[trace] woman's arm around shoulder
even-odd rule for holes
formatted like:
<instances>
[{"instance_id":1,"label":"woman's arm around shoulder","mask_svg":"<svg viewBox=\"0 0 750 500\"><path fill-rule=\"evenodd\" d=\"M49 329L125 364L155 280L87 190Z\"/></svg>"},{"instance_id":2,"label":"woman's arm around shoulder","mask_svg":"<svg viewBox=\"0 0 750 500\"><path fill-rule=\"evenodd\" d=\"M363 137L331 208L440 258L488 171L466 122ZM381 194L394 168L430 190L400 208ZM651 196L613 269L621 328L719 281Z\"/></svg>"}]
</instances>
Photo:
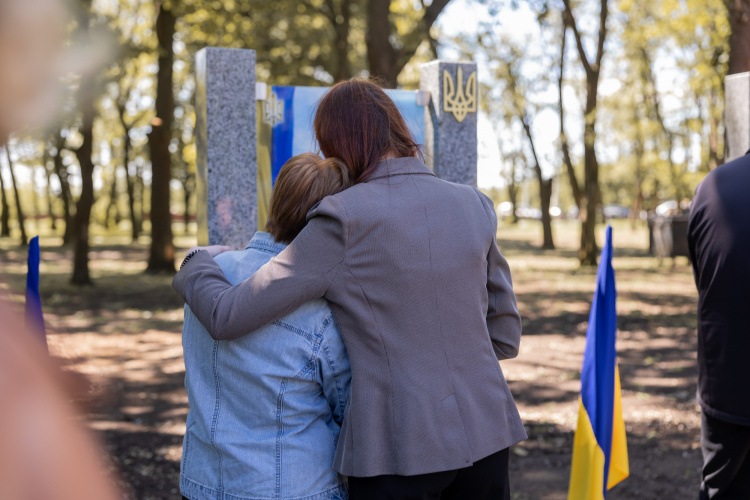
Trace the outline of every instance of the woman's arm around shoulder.
<instances>
[{"instance_id":1,"label":"woman's arm around shoulder","mask_svg":"<svg viewBox=\"0 0 750 500\"><path fill-rule=\"evenodd\" d=\"M346 226L341 207L336 200L328 197L308 214L309 223L289 246L246 280L233 286L228 282L221 269L208 252L199 250L176 275L172 285L215 340L232 340L253 332L268 323L289 314L307 301L324 296L344 261Z\"/></svg>"}]
</instances>

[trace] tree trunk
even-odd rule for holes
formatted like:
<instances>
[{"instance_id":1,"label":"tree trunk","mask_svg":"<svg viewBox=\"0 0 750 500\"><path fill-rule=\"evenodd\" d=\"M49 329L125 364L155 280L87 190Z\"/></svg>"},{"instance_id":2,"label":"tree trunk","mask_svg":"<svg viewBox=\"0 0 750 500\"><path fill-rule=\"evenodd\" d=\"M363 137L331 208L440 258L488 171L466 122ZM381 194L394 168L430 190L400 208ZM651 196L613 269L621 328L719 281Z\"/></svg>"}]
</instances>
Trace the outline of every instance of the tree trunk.
<instances>
[{"instance_id":1,"label":"tree trunk","mask_svg":"<svg viewBox=\"0 0 750 500\"><path fill-rule=\"evenodd\" d=\"M598 250L595 236L596 212L599 194L598 165L595 148L596 138L596 118L598 85L606 35L606 22L608 14L608 0L601 0L596 56L593 65L586 56L583 42L571 9L570 0L564 0L566 21L573 32L575 37L578 53L586 74L587 93L584 117L585 122L584 133L584 188L581 199L581 206L579 213L581 220L581 241L579 251L579 260L582 266L596 266L598 258Z\"/></svg>"},{"instance_id":2,"label":"tree trunk","mask_svg":"<svg viewBox=\"0 0 750 500\"><path fill-rule=\"evenodd\" d=\"M25 230L24 217L17 185L10 153L10 144L6 142L5 147L6 155L10 173L15 200L17 217L21 234L21 242L22 246L28 246L28 238Z\"/></svg>"},{"instance_id":3,"label":"tree trunk","mask_svg":"<svg viewBox=\"0 0 750 500\"><path fill-rule=\"evenodd\" d=\"M659 124L666 142L666 146L669 166L669 170L673 186L675 190L675 197L679 203L684 196L684 189L682 183L682 178L676 170L676 166L672 157L674 149L674 133L668 129L662 115L661 110L660 98L656 89L655 79L651 65L651 60L649 55L645 48L641 46L641 57L642 55L649 90L655 116Z\"/></svg>"},{"instance_id":4,"label":"tree trunk","mask_svg":"<svg viewBox=\"0 0 750 500\"><path fill-rule=\"evenodd\" d=\"M190 174L188 175L183 183L184 203L184 234L189 234L189 220L190 216L189 205L194 186L194 176Z\"/></svg>"},{"instance_id":5,"label":"tree trunk","mask_svg":"<svg viewBox=\"0 0 750 500\"><path fill-rule=\"evenodd\" d=\"M579 251L579 262L585 266L596 266L598 258L598 248L595 235L597 196L599 191L598 180L598 164L595 152L596 133L595 129L599 71L587 78L587 98L585 112L584 145L584 175L585 179L584 192L581 201L582 205L579 214L581 221L581 241Z\"/></svg>"},{"instance_id":6,"label":"tree trunk","mask_svg":"<svg viewBox=\"0 0 750 500\"><path fill-rule=\"evenodd\" d=\"M397 87L397 78L400 72L413 56L423 40L430 37L429 30L450 0L433 0L429 5L424 7L424 14L417 27L416 26L399 41L398 48L394 47L391 38L395 33L389 18L391 0L369 0L367 16L368 30L366 36L369 69L371 77L380 80L385 87L393 88Z\"/></svg>"},{"instance_id":7,"label":"tree trunk","mask_svg":"<svg viewBox=\"0 0 750 500\"><path fill-rule=\"evenodd\" d=\"M515 179L515 160L512 167L511 173L508 180L508 194L511 205L512 212L511 221L512 224L517 224L519 219L516 212L518 193L518 185Z\"/></svg>"},{"instance_id":8,"label":"tree trunk","mask_svg":"<svg viewBox=\"0 0 750 500\"><path fill-rule=\"evenodd\" d=\"M651 205L649 211L653 212L658 205L660 204L661 200L659 194L660 188L660 184L658 180L659 179L655 179L652 193L651 197Z\"/></svg>"},{"instance_id":9,"label":"tree trunk","mask_svg":"<svg viewBox=\"0 0 750 500\"><path fill-rule=\"evenodd\" d=\"M337 68L335 77L337 81L345 80L351 77L351 71L348 57L349 53L349 44L348 39L350 31L351 11L351 0L342 0L340 11L341 23L338 19L339 15L336 10L334 0L326 0L325 4L328 10L329 18L334 28L335 34L334 44L337 55Z\"/></svg>"},{"instance_id":10,"label":"tree trunk","mask_svg":"<svg viewBox=\"0 0 750 500\"><path fill-rule=\"evenodd\" d=\"M534 161L534 169L539 184L539 188L541 203L541 219L543 231L543 240L542 249L554 249L555 247L552 234L551 223L550 209L552 189L552 179L545 180L542 173L531 132L530 127L525 116L522 116L523 127L530 145Z\"/></svg>"},{"instance_id":11,"label":"tree trunk","mask_svg":"<svg viewBox=\"0 0 750 500\"><path fill-rule=\"evenodd\" d=\"M57 229L56 220L53 208L53 199L51 185L51 173L49 167L49 161L50 159L49 152L45 144L43 163L44 170L46 178L46 192L48 215L51 221L50 228L53 232Z\"/></svg>"},{"instance_id":12,"label":"tree trunk","mask_svg":"<svg viewBox=\"0 0 750 500\"><path fill-rule=\"evenodd\" d=\"M635 160L635 189L636 195L634 199L630 215L631 227L635 228L636 222L640 217L640 213L643 208L644 201L643 186L643 157L645 152L644 139L640 123L640 117L637 111L634 114L635 125L637 137L636 137Z\"/></svg>"},{"instance_id":13,"label":"tree trunk","mask_svg":"<svg viewBox=\"0 0 750 500\"><path fill-rule=\"evenodd\" d=\"M195 174L191 173L189 167L183 158L182 153L186 147L181 132L178 136L178 147L173 159L180 174L176 176L180 182L183 190L183 200L184 204L183 217L183 233L188 235L189 229L190 208L189 206L192 193L194 189Z\"/></svg>"},{"instance_id":14,"label":"tree trunk","mask_svg":"<svg viewBox=\"0 0 750 500\"><path fill-rule=\"evenodd\" d=\"M728 74L740 73L750 71L750 0L725 0L725 4L728 10L731 33L729 42L730 48L728 66Z\"/></svg>"},{"instance_id":15,"label":"tree trunk","mask_svg":"<svg viewBox=\"0 0 750 500\"><path fill-rule=\"evenodd\" d=\"M112 175L112 179L110 187L110 192L109 201L104 215L105 219L105 226L110 230L114 224L115 228L120 222L119 210L117 206L117 165L113 163Z\"/></svg>"},{"instance_id":16,"label":"tree trunk","mask_svg":"<svg viewBox=\"0 0 750 500\"><path fill-rule=\"evenodd\" d=\"M70 188L67 169L63 163L62 158L62 150L65 144L65 138L58 132L56 140L56 152L53 156L53 167L61 186L61 191L60 195L63 203L65 229L63 235L63 246L72 242L73 236L72 229L73 225L72 220L72 194Z\"/></svg>"},{"instance_id":17,"label":"tree trunk","mask_svg":"<svg viewBox=\"0 0 750 500\"><path fill-rule=\"evenodd\" d=\"M135 206L135 179L130 175L129 154L131 143L127 128L123 138L124 145L123 152L123 165L125 170L129 213L131 224L131 236L133 243L137 240L141 231L141 220L136 213Z\"/></svg>"},{"instance_id":18,"label":"tree trunk","mask_svg":"<svg viewBox=\"0 0 750 500\"><path fill-rule=\"evenodd\" d=\"M170 201L171 157L169 150L174 109L173 94L173 41L176 19L170 10L162 3L156 21L156 31L159 44L159 64L155 107L157 115L152 122L152 129L148 136L151 157L152 173L150 218L152 239L147 272L175 272L174 251L171 224Z\"/></svg>"},{"instance_id":19,"label":"tree trunk","mask_svg":"<svg viewBox=\"0 0 750 500\"><path fill-rule=\"evenodd\" d=\"M31 177L30 181L31 187L31 197L33 213L29 215L33 216L34 224L34 231L37 235L40 233L39 228L40 221L41 217L39 206L39 199L38 194L36 188L36 178L35 171L37 166L33 165L30 170L31 170Z\"/></svg>"},{"instance_id":20,"label":"tree trunk","mask_svg":"<svg viewBox=\"0 0 750 500\"><path fill-rule=\"evenodd\" d=\"M123 137L123 166L125 174L128 202L129 213L131 225L131 236L133 243L137 240L141 232L142 210L140 216L136 212L135 206L136 200L136 180L138 176L137 166L133 176L130 172L130 164L129 160L131 147L131 139L129 135L130 127L125 120L125 103L118 103L118 112L121 124L124 130Z\"/></svg>"},{"instance_id":21,"label":"tree trunk","mask_svg":"<svg viewBox=\"0 0 750 500\"><path fill-rule=\"evenodd\" d=\"M82 123L80 131L83 138L82 144L75 152L81 171L81 194L76 205L76 212L73 223L74 256L71 283L78 285L92 285L89 272L89 231L91 210L94 200L93 175L94 166L92 158L93 148L93 124L95 115L93 82L88 79L82 79L79 91L79 105L82 115Z\"/></svg>"},{"instance_id":22,"label":"tree trunk","mask_svg":"<svg viewBox=\"0 0 750 500\"><path fill-rule=\"evenodd\" d=\"M555 247L552 234L550 208L553 182L553 178L545 179L538 177L540 193L542 216L543 238L542 249L554 249Z\"/></svg>"},{"instance_id":23,"label":"tree trunk","mask_svg":"<svg viewBox=\"0 0 750 500\"><path fill-rule=\"evenodd\" d=\"M708 170L710 171L723 164L724 160L724 154L719 155L718 138L719 119L715 111L716 107L716 95L712 87L709 94L708 101L708 106L709 134L708 139L709 153Z\"/></svg>"},{"instance_id":24,"label":"tree trunk","mask_svg":"<svg viewBox=\"0 0 750 500\"><path fill-rule=\"evenodd\" d=\"M560 139L564 162L572 193L576 205L580 214L581 204L581 191L572 162L569 150L569 146L565 129L564 116L563 93L564 72L565 52L567 27L567 23L563 21L563 30L561 44L561 50L559 74L558 85L558 106L560 125Z\"/></svg>"},{"instance_id":25,"label":"tree trunk","mask_svg":"<svg viewBox=\"0 0 750 500\"><path fill-rule=\"evenodd\" d=\"M0 207L2 211L0 215L0 237L10 237L9 214L9 207L7 199L7 195L3 176L1 171L0 173Z\"/></svg>"},{"instance_id":26,"label":"tree trunk","mask_svg":"<svg viewBox=\"0 0 750 500\"><path fill-rule=\"evenodd\" d=\"M137 217L138 225L138 236L143 232L143 222L145 219L146 209L145 201L146 203L145 195L146 197L145 185L143 175L143 168L136 163L135 170L134 184L135 190L135 199L138 205L138 219Z\"/></svg>"},{"instance_id":27,"label":"tree trunk","mask_svg":"<svg viewBox=\"0 0 750 500\"><path fill-rule=\"evenodd\" d=\"M368 54L368 61L371 76L381 78L386 86L392 88L396 86L398 73L396 69L398 58L398 54L391 44L390 40L391 32L391 24L389 18L391 0L370 0L368 7L368 30L366 36L366 43Z\"/></svg>"}]
</instances>

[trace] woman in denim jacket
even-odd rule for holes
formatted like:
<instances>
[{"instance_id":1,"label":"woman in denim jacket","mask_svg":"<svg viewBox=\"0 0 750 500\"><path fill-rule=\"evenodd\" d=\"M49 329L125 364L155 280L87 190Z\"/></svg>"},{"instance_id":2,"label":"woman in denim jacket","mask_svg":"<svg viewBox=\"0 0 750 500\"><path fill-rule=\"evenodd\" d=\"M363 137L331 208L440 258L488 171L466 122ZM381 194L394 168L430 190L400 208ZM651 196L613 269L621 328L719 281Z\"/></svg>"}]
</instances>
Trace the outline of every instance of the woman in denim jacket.
<instances>
[{"instance_id":1,"label":"woman in denim jacket","mask_svg":"<svg viewBox=\"0 0 750 500\"><path fill-rule=\"evenodd\" d=\"M244 500L265 499L326 500L347 499L347 492L341 477L332 467L333 460L350 384L350 364L339 331L326 301L318 299L304 304L288 315L261 328L253 335L229 342L213 340L186 306L183 339L187 392L190 406L183 446L180 486L183 497L192 500ZM306 212L325 196L336 193L350 185L348 172L340 161L322 159L313 153L291 158L281 169L272 195L268 231L255 234L244 251L227 252L217 256L217 262L232 284L242 281L283 250L304 226Z\"/></svg>"},{"instance_id":2,"label":"woman in denim jacket","mask_svg":"<svg viewBox=\"0 0 750 500\"><path fill-rule=\"evenodd\" d=\"M333 467L348 478L351 499L509 499L508 447L527 437L498 361L517 356L522 328L507 262L500 253L496 242L497 221L492 201L475 188L439 180L426 164L394 102L374 83L355 79L334 85L321 100L313 124L322 154L341 159L348 167L356 185L325 199L308 213L308 224L291 244L248 279L232 287L211 257L221 248L194 249L172 283L215 339L240 338L312 299L325 297L330 303L351 360L352 384Z\"/></svg>"}]
</instances>

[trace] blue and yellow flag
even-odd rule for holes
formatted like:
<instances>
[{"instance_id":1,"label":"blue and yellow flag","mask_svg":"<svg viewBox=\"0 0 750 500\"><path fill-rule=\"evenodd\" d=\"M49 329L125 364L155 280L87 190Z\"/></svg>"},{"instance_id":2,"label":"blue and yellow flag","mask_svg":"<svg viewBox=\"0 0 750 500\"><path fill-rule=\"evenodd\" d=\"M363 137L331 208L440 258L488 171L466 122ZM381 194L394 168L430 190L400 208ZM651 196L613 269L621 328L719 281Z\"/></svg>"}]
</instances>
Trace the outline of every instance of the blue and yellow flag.
<instances>
[{"instance_id":1,"label":"blue and yellow flag","mask_svg":"<svg viewBox=\"0 0 750 500\"><path fill-rule=\"evenodd\" d=\"M29 241L27 265L28 265L25 311L25 315L26 325L31 329L40 335L41 339L46 347L46 334L39 290L39 273L40 255L39 238L36 236Z\"/></svg>"},{"instance_id":2,"label":"blue and yellow flag","mask_svg":"<svg viewBox=\"0 0 750 500\"><path fill-rule=\"evenodd\" d=\"M574 442L570 483L568 500L596 500L606 498L607 491L629 475L629 469L624 422L622 417L620 379L617 365L615 344L617 327L615 278L612 263L612 228L608 227L606 233L606 241L602 251L597 276L597 284L589 319L581 378L581 392L579 402L579 416Z\"/></svg>"}]
</instances>

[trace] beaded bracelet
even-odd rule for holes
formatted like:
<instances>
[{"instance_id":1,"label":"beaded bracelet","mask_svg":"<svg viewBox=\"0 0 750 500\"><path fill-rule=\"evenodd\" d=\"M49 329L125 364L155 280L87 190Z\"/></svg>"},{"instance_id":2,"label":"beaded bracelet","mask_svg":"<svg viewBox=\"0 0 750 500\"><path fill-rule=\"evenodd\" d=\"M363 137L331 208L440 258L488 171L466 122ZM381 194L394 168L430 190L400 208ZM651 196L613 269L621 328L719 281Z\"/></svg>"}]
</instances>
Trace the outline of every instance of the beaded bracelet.
<instances>
[{"instance_id":1,"label":"beaded bracelet","mask_svg":"<svg viewBox=\"0 0 750 500\"><path fill-rule=\"evenodd\" d=\"M187 255L183 261L180 267L180 271L183 268L190 258L191 258L201 250L197 249Z\"/></svg>"}]
</instances>

